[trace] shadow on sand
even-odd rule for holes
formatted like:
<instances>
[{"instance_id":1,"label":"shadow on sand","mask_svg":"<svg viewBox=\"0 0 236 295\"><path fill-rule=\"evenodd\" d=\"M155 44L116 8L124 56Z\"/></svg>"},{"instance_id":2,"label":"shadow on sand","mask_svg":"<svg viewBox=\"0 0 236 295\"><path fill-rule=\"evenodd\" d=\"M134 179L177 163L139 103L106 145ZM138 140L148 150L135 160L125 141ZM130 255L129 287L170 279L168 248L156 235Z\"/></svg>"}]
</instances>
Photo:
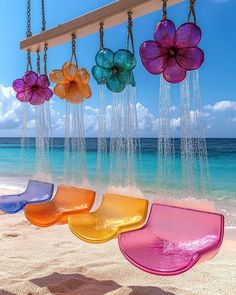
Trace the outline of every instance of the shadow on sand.
<instances>
[{"instance_id":1,"label":"shadow on sand","mask_svg":"<svg viewBox=\"0 0 236 295\"><path fill-rule=\"evenodd\" d=\"M73 292L77 292L75 294L86 295L103 295L108 293L119 289L124 287L111 280L105 280L101 281L91 278L85 276L80 274L64 274L54 273L45 277L33 279L30 281L41 288L47 287L51 294L74 294ZM174 293L166 292L161 289L157 287L152 287L130 286L130 295L175 295Z\"/></svg>"}]
</instances>

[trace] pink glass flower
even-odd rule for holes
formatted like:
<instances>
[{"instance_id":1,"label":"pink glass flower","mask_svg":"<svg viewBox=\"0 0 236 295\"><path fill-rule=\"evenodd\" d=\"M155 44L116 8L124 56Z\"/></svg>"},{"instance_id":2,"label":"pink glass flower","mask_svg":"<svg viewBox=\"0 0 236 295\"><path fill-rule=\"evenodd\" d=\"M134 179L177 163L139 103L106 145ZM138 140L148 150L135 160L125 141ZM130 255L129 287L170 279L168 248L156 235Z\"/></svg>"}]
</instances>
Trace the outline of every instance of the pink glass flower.
<instances>
[{"instance_id":1,"label":"pink glass flower","mask_svg":"<svg viewBox=\"0 0 236 295\"><path fill-rule=\"evenodd\" d=\"M40 105L49 100L53 95L53 91L49 88L50 84L50 82L47 76L43 74L38 76L35 72L31 71L27 71L24 75L22 79L17 79L13 82L12 86L13 88L16 92L16 98L22 102L28 102L33 105Z\"/></svg>"},{"instance_id":2,"label":"pink glass flower","mask_svg":"<svg viewBox=\"0 0 236 295\"><path fill-rule=\"evenodd\" d=\"M199 69L204 60L204 52L199 48L197 46L201 39L201 31L199 27L192 23L186 23L182 25L176 30L174 23L169 20L164 20L158 24L154 32L154 41L147 41L142 44L140 48L140 54L143 65L149 72L156 75L163 73L164 79L171 83L179 83L185 79L187 71Z\"/></svg>"}]
</instances>

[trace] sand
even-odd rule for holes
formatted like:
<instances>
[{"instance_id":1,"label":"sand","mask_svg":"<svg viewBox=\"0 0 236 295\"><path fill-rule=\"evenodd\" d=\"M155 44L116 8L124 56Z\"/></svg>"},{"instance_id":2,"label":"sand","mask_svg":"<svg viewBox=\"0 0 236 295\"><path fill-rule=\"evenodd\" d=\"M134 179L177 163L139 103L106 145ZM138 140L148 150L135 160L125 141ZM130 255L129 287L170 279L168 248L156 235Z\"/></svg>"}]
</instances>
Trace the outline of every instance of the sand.
<instances>
[{"instance_id":1,"label":"sand","mask_svg":"<svg viewBox=\"0 0 236 295\"><path fill-rule=\"evenodd\" d=\"M67 226L57 226L41 229L29 224L22 213L14 215L0 215L0 295L40 295L53 294L58 295L62 294L75 295L100 295L104 294L115 295L213 295L236 295L236 231L232 228L227 230L224 244L216 258L209 262L201 264L184 274L173 277L159 277L145 273L129 264L121 254L116 240L100 245L86 244L73 236Z\"/></svg>"}]
</instances>

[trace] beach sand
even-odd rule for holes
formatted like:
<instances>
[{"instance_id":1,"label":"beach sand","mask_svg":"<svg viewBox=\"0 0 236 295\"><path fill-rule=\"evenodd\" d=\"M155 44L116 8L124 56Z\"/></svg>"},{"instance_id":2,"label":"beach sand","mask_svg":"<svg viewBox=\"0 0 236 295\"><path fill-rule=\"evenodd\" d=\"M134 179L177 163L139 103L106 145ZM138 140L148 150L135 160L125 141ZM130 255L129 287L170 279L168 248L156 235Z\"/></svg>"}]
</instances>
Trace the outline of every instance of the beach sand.
<instances>
[{"instance_id":1,"label":"beach sand","mask_svg":"<svg viewBox=\"0 0 236 295\"><path fill-rule=\"evenodd\" d=\"M100 295L104 294L115 295L224 295L236 295L236 233L234 228L227 229L224 244L218 255L211 261L197 266L184 274L173 277L166 277L154 276L141 271L127 262L120 252L116 240L100 245L87 244L77 239L70 231L67 226L57 226L41 229L29 224L22 213L14 215L0 215L0 295L41 295L52 294L59 295L63 294L70 295Z\"/></svg>"}]
</instances>

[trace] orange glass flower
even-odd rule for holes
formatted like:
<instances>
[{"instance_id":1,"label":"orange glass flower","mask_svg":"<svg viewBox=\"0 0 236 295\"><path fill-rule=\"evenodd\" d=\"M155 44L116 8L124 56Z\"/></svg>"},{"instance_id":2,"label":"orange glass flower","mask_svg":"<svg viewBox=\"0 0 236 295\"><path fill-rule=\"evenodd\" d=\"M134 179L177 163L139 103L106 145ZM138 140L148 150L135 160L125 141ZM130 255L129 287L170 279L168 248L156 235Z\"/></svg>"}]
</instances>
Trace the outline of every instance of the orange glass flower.
<instances>
[{"instance_id":1,"label":"orange glass flower","mask_svg":"<svg viewBox=\"0 0 236 295\"><path fill-rule=\"evenodd\" d=\"M91 97L92 93L90 86L89 87L90 76L86 69L82 68L80 69L74 64L70 62L67 62L63 65L62 70L53 70L50 74L50 80L56 84L54 91L55 95L56 95L62 99L66 99L69 103L76 104L82 103L84 99L87 99Z\"/></svg>"}]
</instances>

